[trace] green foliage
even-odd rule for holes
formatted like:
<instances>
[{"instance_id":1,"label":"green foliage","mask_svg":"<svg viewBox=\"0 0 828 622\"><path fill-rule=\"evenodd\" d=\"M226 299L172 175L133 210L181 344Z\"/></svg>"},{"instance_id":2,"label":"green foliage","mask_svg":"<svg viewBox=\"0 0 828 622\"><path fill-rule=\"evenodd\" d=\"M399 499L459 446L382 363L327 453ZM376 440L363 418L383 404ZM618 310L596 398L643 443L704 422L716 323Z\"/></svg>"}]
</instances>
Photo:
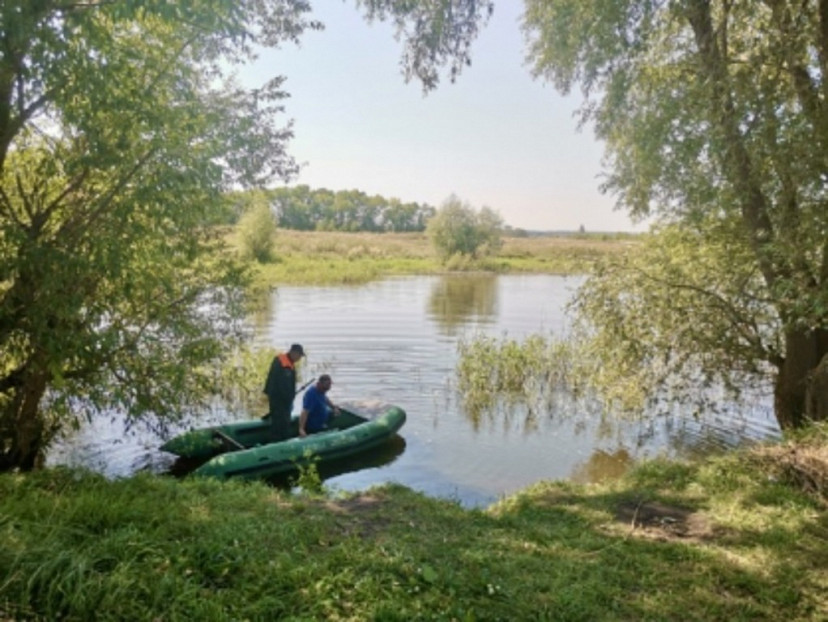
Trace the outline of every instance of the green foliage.
<instances>
[{"instance_id":1,"label":"green foliage","mask_svg":"<svg viewBox=\"0 0 828 622\"><path fill-rule=\"evenodd\" d=\"M396 30L396 39L405 41L402 63L406 80L417 78L426 92L437 87L440 78L439 71L441 66L449 65L449 78L452 82L458 77L463 67L471 64L470 48L480 29L488 20L494 9L494 2L490 0L451 0L400 2L396 0L357 0L357 5L363 8L368 19L393 20Z\"/></svg>"},{"instance_id":2,"label":"green foliage","mask_svg":"<svg viewBox=\"0 0 828 622\"><path fill-rule=\"evenodd\" d=\"M0 8L0 99L0 217L0 469L36 466L38 456L59 429L113 408L124 409L129 419L175 416L194 408L217 387L216 370L233 337L239 336L244 272L232 262L212 224L227 217L223 194L232 187L256 185L290 175L297 167L283 149L291 131L276 124L283 94L278 77L254 92L243 91L226 78L234 63L248 59L254 44L271 45L297 36L309 23L303 17L308 7L302 0L265 3L249 0L186 0L172 4L162 2L68 3L49 0L4 2Z\"/></svg>"},{"instance_id":3,"label":"green foliage","mask_svg":"<svg viewBox=\"0 0 828 622\"><path fill-rule=\"evenodd\" d=\"M265 414L268 410L268 404L262 390L262 370L268 369L274 355L273 348L265 348L251 347L248 341L238 345L229 356L224 359L220 369L219 387L221 399L228 405L228 409L244 412Z\"/></svg>"},{"instance_id":4,"label":"green foliage","mask_svg":"<svg viewBox=\"0 0 828 622\"><path fill-rule=\"evenodd\" d=\"M710 295L681 294L678 305L701 305L682 310L685 319L700 314L707 331L697 330L700 343L684 338L691 331L680 331L679 340L650 340L643 356L651 366L655 358L669 358L665 371L678 371L683 358L691 371L698 365L705 377L718 376L726 357L740 370L758 368L770 357L777 371L773 376L777 417L784 428L802 425L810 418L828 417L825 393L809 389L821 360L828 358L828 171L828 108L824 104L828 48L821 2L690 1L659 4L644 0L615 3L575 0L527 0L525 25L534 72L565 92L578 82L587 97L581 121L593 123L598 137L606 142L610 171L604 188L614 192L634 217L658 216L709 250L716 245L733 246L733 258L722 257L724 274L707 290L733 292L750 275L749 291L759 312L745 336L744 298L735 307L735 318L724 309L712 315ZM660 303L650 308L638 307L649 319L624 315L632 324L598 331L615 330L620 338L637 338L641 324L668 325L680 316ZM703 333L723 337L732 324L738 336L717 347ZM678 294L677 281L668 275L660 299ZM687 277L696 267L682 266L688 284L698 281ZM674 319L662 320L655 315L666 312ZM734 307L727 295L722 307ZM633 351L637 343L620 346Z\"/></svg>"},{"instance_id":5,"label":"green foliage","mask_svg":"<svg viewBox=\"0 0 828 622\"><path fill-rule=\"evenodd\" d=\"M307 185L266 190L267 199L277 214L280 227L284 228L309 231L416 232L424 231L426 222L435 212L434 208L426 204L404 203L395 198L387 199L380 196L369 196L357 190L339 191L335 192L324 189L311 190Z\"/></svg>"},{"instance_id":6,"label":"green foliage","mask_svg":"<svg viewBox=\"0 0 828 622\"><path fill-rule=\"evenodd\" d=\"M319 457L306 450L301 463L297 465L298 475L291 482L293 486L297 486L307 493L313 495L320 495L325 494L326 490L318 469Z\"/></svg>"},{"instance_id":7,"label":"green foliage","mask_svg":"<svg viewBox=\"0 0 828 622\"><path fill-rule=\"evenodd\" d=\"M253 259L261 263L265 263L273 259L273 254L277 225L268 203L264 196L260 192L251 196L250 203L237 224L243 256L249 259Z\"/></svg>"},{"instance_id":8,"label":"green foliage","mask_svg":"<svg viewBox=\"0 0 828 622\"><path fill-rule=\"evenodd\" d=\"M278 237L278 262L255 265L255 284L262 293L279 284L358 284L393 275L445 273L446 269L461 271L483 271L491 273L523 272L557 274L589 274L601 259L625 252L639 244L638 238L595 237L579 241L571 237L535 236L524 238L505 237L503 249L496 258L473 259L463 255L455 255L443 261L438 257L426 236L415 234L373 234L330 232L294 232Z\"/></svg>"},{"instance_id":9,"label":"green foliage","mask_svg":"<svg viewBox=\"0 0 828 622\"><path fill-rule=\"evenodd\" d=\"M705 401L720 395L706 393L704 387L725 387L733 398L751 386L763 386L772 376L782 350L780 321L765 295L762 278L751 267L749 247L745 240L739 245L736 233L716 220L709 227L692 233L684 227L673 226L656 229L635 251L602 263L580 289L571 305L579 321L576 331L582 348L580 355L590 380L608 400L628 409L640 409L646 400L664 397L674 400L695 402L699 408L712 406Z\"/></svg>"},{"instance_id":10,"label":"green foliage","mask_svg":"<svg viewBox=\"0 0 828 622\"><path fill-rule=\"evenodd\" d=\"M503 224L499 215L488 207L484 207L478 212L455 196L451 196L427 223L427 233L437 251L444 261L449 261L453 256L458 255L474 258L496 255L502 245L501 235Z\"/></svg>"}]
</instances>

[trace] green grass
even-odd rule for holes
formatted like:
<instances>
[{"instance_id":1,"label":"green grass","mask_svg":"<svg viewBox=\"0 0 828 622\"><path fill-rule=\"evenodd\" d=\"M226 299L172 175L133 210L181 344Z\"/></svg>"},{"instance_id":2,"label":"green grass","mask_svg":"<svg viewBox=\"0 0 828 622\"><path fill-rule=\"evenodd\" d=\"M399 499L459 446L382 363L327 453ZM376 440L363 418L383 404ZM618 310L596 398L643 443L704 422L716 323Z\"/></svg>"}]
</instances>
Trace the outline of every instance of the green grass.
<instances>
[{"instance_id":1,"label":"green grass","mask_svg":"<svg viewBox=\"0 0 828 622\"><path fill-rule=\"evenodd\" d=\"M617 483L588 486L549 482L537 484L485 510L466 510L451 501L431 499L396 485L347 496L292 496L259 484L175 479L145 475L116 481L65 469L0 478L0 619L65 620L812 620L825 619L828 555L824 490L803 488L790 461L791 447L779 445L686 464L656 461L642 466ZM824 428L800 446L823 458L828 434Z\"/></svg>"},{"instance_id":2,"label":"green grass","mask_svg":"<svg viewBox=\"0 0 828 622\"><path fill-rule=\"evenodd\" d=\"M583 274L590 271L597 260L610 254L624 252L637 244L637 237L626 235L580 236L507 237L498 256L474 261L469 260L441 262L425 234L318 232L279 230L276 236L272 261L255 264L256 282L259 288L281 283L310 285L363 283L392 275L437 274L452 271L487 271L501 273L517 273ZM230 232L227 237L232 248L239 248L238 232Z\"/></svg>"}]
</instances>

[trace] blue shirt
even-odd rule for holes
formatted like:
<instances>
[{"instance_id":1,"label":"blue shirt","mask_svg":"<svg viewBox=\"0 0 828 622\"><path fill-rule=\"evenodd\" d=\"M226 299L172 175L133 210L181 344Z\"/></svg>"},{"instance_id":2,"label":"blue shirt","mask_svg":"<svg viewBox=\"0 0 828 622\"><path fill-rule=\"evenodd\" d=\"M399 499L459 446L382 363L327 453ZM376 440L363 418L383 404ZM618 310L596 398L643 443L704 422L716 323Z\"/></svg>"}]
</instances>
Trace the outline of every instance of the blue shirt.
<instances>
[{"instance_id":1,"label":"blue shirt","mask_svg":"<svg viewBox=\"0 0 828 622\"><path fill-rule=\"evenodd\" d=\"M325 395L318 389L316 385L312 385L304 394L302 403L303 407L308 413L305 430L309 433L317 432L324 428L329 418L329 409Z\"/></svg>"}]
</instances>

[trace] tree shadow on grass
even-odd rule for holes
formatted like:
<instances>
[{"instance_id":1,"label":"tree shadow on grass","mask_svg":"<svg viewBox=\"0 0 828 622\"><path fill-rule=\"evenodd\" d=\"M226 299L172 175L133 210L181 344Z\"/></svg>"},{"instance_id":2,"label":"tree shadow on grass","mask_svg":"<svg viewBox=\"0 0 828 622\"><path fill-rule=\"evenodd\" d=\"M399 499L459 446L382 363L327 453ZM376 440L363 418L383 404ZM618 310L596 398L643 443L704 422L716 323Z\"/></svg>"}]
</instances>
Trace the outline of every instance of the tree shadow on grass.
<instances>
[{"instance_id":1,"label":"tree shadow on grass","mask_svg":"<svg viewBox=\"0 0 828 622\"><path fill-rule=\"evenodd\" d=\"M0 550L0 577L11 612L31 611L51 620L58 611L65 619L141 619L151 611L161 619L308 619L647 620L819 620L826 609L826 518L812 499L756 477L757 487L721 510L722 498L695 490L700 471L675 469L648 488L629 482L612 487L581 487L563 483L540 483L485 510L469 510L392 484L341 498L289 498L261 485L207 481L178 482L145 476L117 482L72 473L0 479L0 507L10 519L0 522L6 547Z\"/></svg>"},{"instance_id":2,"label":"tree shadow on grass","mask_svg":"<svg viewBox=\"0 0 828 622\"><path fill-rule=\"evenodd\" d=\"M394 551L390 580L419 586L418 598L433 610L474 610L479 619L740 620L816 619L823 604L819 578L825 554L820 547L821 525L777 527L771 538L751 528L720 524L700 503L677 503L672 499L629 490L589 495L571 492L566 484L548 484L502 503L488 511L465 512L446 502L405 504L406 497L418 493L396 490L390 495L383 489L333 505L344 518L342 535ZM433 570L426 579L421 576L423 566ZM439 593L453 594L451 602L441 598Z\"/></svg>"}]
</instances>

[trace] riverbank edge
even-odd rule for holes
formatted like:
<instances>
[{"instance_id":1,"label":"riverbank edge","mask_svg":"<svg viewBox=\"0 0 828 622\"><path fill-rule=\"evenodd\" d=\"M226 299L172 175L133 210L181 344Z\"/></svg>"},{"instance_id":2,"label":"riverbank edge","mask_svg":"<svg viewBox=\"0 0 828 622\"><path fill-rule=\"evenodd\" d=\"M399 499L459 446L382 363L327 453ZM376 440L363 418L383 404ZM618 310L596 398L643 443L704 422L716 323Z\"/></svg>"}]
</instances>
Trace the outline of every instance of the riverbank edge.
<instances>
[{"instance_id":1,"label":"riverbank edge","mask_svg":"<svg viewBox=\"0 0 828 622\"><path fill-rule=\"evenodd\" d=\"M442 262L426 235L421 233L385 233L276 230L272 259L264 262L250 261L255 289L263 289L284 285L357 285L392 276L426 275L469 272L486 272L496 274L545 274L570 275L591 273L599 261L634 249L646 234L581 234L522 237L505 236L501 250L495 256L478 258L458 256ZM241 244L235 233L228 233L227 238L230 249L239 253Z\"/></svg>"},{"instance_id":2,"label":"riverbank edge","mask_svg":"<svg viewBox=\"0 0 828 622\"><path fill-rule=\"evenodd\" d=\"M691 462L650 461L635 468L623 479L597 486L543 481L480 511L391 484L355 494L293 495L260 484L142 475L113 481L86 472L64 469L0 476L0 614L1 620L185 620L410 620L419 619L494 620L819 620L828 610L826 491L828 426L817 426L802 437Z\"/></svg>"}]
</instances>

